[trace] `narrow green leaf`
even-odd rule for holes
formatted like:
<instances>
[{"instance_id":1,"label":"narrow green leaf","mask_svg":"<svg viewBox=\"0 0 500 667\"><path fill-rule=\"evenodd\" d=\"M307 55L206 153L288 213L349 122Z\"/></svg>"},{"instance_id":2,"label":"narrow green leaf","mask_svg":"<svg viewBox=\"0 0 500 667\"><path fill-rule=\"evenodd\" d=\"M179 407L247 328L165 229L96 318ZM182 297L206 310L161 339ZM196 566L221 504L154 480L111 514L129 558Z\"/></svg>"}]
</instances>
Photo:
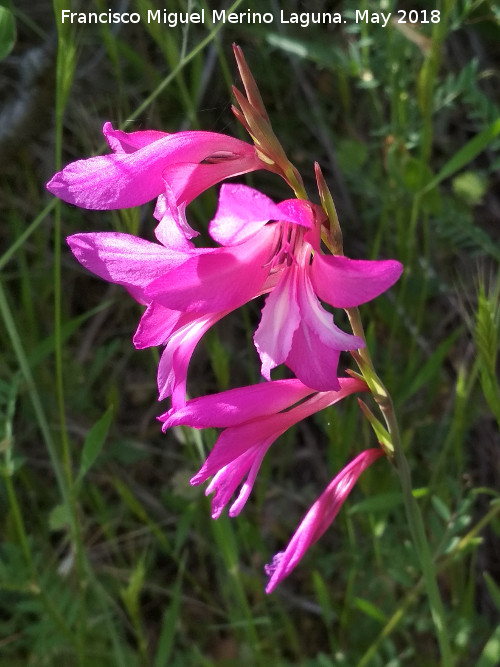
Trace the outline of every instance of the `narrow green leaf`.
<instances>
[{"instance_id":1,"label":"narrow green leaf","mask_svg":"<svg viewBox=\"0 0 500 667\"><path fill-rule=\"evenodd\" d=\"M94 425L88 433L83 446L79 472L78 473L78 482L82 479L95 462L105 442L113 414L113 410L111 405L104 414Z\"/></svg>"},{"instance_id":2,"label":"narrow green leaf","mask_svg":"<svg viewBox=\"0 0 500 667\"><path fill-rule=\"evenodd\" d=\"M0 3L0 60L5 59L13 49L16 39L16 27L13 13L4 3Z\"/></svg>"},{"instance_id":3,"label":"narrow green leaf","mask_svg":"<svg viewBox=\"0 0 500 667\"><path fill-rule=\"evenodd\" d=\"M169 664L169 660L171 655L174 643L174 639L177 632L178 626L182 593L182 578L184 565L183 563L175 583L171 591L172 600L169 606L164 612L161 631L154 660L154 667L164 667Z\"/></svg>"},{"instance_id":4,"label":"narrow green leaf","mask_svg":"<svg viewBox=\"0 0 500 667\"><path fill-rule=\"evenodd\" d=\"M353 601L356 607L361 611L367 615L375 620L385 624L388 620L385 614L377 607L369 601L363 598L355 597Z\"/></svg>"},{"instance_id":5,"label":"narrow green leaf","mask_svg":"<svg viewBox=\"0 0 500 667\"><path fill-rule=\"evenodd\" d=\"M49 515L49 529L52 531L57 531L62 530L68 528L71 524L71 514L69 509L67 505L63 504L59 504L53 508Z\"/></svg>"},{"instance_id":6,"label":"narrow green leaf","mask_svg":"<svg viewBox=\"0 0 500 667\"><path fill-rule=\"evenodd\" d=\"M451 518L451 511L441 499L438 496L434 495L430 499L435 510L438 515L444 522L448 523Z\"/></svg>"},{"instance_id":7,"label":"narrow green leaf","mask_svg":"<svg viewBox=\"0 0 500 667\"><path fill-rule=\"evenodd\" d=\"M78 330L85 321L111 305L112 301L106 301L99 304L95 307L80 315L64 323L61 328L61 335L60 342L64 343L72 336L74 332ZM29 353L28 359L31 369L46 359L49 355L53 354L55 346L55 336L53 334L39 341Z\"/></svg>"},{"instance_id":8,"label":"narrow green leaf","mask_svg":"<svg viewBox=\"0 0 500 667\"><path fill-rule=\"evenodd\" d=\"M316 596L322 611L322 616L325 622L330 622L337 618L337 615L333 608L331 600L331 587L326 585L325 581L321 576L319 572L315 571L313 573L313 583L315 590Z\"/></svg>"},{"instance_id":9,"label":"narrow green leaf","mask_svg":"<svg viewBox=\"0 0 500 667\"><path fill-rule=\"evenodd\" d=\"M349 514L361 513L379 511L387 512L403 504L403 496L401 492L388 492L371 496L362 500L349 508Z\"/></svg>"},{"instance_id":10,"label":"narrow green leaf","mask_svg":"<svg viewBox=\"0 0 500 667\"><path fill-rule=\"evenodd\" d=\"M443 167L434 179L432 180L423 188L422 193L432 190L435 187L442 181L450 176L471 162L477 155L481 153L500 132L500 119L497 120L465 144Z\"/></svg>"},{"instance_id":11,"label":"narrow green leaf","mask_svg":"<svg viewBox=\"0 0 500 667\"><path fill-rule=\"evenodd\" d=\"M492 633L483 650L475 667L497 667L499 663L500 649L500 625L498 625Z\"/></svg>"},{"instance_id":12,"label":"narrow green leaf","mask_svg":"<svg viewBox=\"0 0 500 667\"><path fill-rule=\"evenodd\" d=\"M500 612L500 589L496 583L488 572L484 572L483 574L488 590L495 605L498 611Z\"/></svg>"},{"instance_id":13,"label":"narrow green leaf","mask_svg":"<svg viewBox=\"0 0 500 667\"><path fill-rule=\"evenodd\" d=\"M457 329L444 341L440 344L426 362L421 366L419 371L414 376L411 382L407 386L402 388L398 396L398 400L402 403L407 401L418 391L433 377L440 376L443 362L452 346L461 333L461 329Z\"/></svg>"}]
</instances>

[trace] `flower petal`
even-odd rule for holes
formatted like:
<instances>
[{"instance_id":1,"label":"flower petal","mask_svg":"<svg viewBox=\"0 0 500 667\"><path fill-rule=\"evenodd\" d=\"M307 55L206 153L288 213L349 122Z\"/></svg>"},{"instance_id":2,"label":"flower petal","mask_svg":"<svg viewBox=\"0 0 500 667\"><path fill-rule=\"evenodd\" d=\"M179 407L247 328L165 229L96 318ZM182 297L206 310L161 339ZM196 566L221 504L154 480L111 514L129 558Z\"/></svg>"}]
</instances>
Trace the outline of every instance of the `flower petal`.
<instances>
[{"instance_id":1,"label":"flower petal","mask_svg":"<svg viewBox=\"0 0 500 667\"><path fill-rule=\"evenodd\" d=\"M298 267L293 266L284 271L280 281L267 298L263 309L260 323L254 335L254 342L262 363L261 372L264 377L269 380L271 370L286 360L290 352L295 331L299 327L301 316L297 294Z\"/></svg>"},{"instance_id":2,"label":"flower petal","mask_svg":"<svg viewBox=\"0 0 500 667\"><path fill-rule=\"evenodd\" d=\"M155 130L139 131L129 133L119 130L115 130L110 122L106 122L103 127L103 133L109 146L114 153L131 153L169 135L167 133Z\"/></svg>"},{"instance_id":3,"label":"flower petal","mask_svg":"<svg viewBox=\"0 0 500 667\"><path fill-rule=\"evenodd\" d=\"M179 329L194 318L178 311L173 311L164 307L160 304L156 302L151 302L142 316L133 339L134 345L137 349L142 349L153 346L164 345L175 330Z\"/></svg>"},{"instance_id":4,"label":"flower petal","mask_svg":"<svg viewBox=\"0 0 500 667\"><path fill-rule=\"evenodd\" d=\"M315 219L317 219L319 225L326 216L322 208L315 204L306 200L290 199L281 202L277 205L280 212L279 220L291 222L297 224L310 230L315 226Z\"/></svg>"},{"instance_id":5,"label":"flower petal","mask_svg":"<svg viewBox=\"0 0 500 667\"><path fill-rule=\"evenodd\" d=\"M265 570L270 579L266 588L266 593L271 593L274 589L295 567L304 555L308 548L320 538L333 521L362 472L378 458L383 455L383 451L379 449L371 449L361 453L336 476L306 514L290 541L285 551L275 555L271 564L266 566Z\"/></svg>"},{"instance_id":6,"label":"flower petal","mask_svg":"<svg viewBox=\"0 0 500 667\"><path fill-rule=\"evenodd\" d=\"M254 446L260 446L269 440L269 445L294 424L322 409L341 400L351 393L359 391L366 391L366 384L358 379L342 378L340 382L340 390L320 393L315 395L287 411L258 417L249 421L227 428L222 432L207 459L200 470L191 480L191 484L198 484L203 482L232 461Z\"/></svg>"},{"instance_id":7,"label":"flower petal","mask_svg":"<svg viewBox=\"0 0 500 667\"><path fill-rule=\"evenodd\" d=\"M234 174L265 167L256 156L255 149L248 144L232 137L215 133L199 131L187 131L167 135L130 153L122 152L72 162L55 175L47 185L49 191L65 201L84 208L101 210L133 207L146 203L163 192L165 187L163 176L165 169L170 166L173 174L179 163L199 163L205 160L213 160L215 156L221 156L220 160L207 165L212 168L216 183L226 177L228 169ZM193 188L191 193L203 191L188 179L186 187Z\"/></svg>"},{"instance_id":8,"label":"flower petal","mask_svg":"<svg viewBox=\"0 0 500 667\"><path fill-rule=\"evenodd\" d=\"M209 227L209 233L214 240L225 246L238 244L247 240L272 220L288 219L280 207L264 194L253 188L240 184L222 184L220 191L217 211Z\"/></svg>"},{"instance_id":9,"label":"flower petal","mask_svg":"<svg viewBox=\"0 0 500 667\"><path fill-rule=\"evenodd\" d=\"M210 327L228 313L222 312L195 318L180 328L171 335L159 362L157 379L160 401L171 395L173 408L178 409L186 405L186 387L188 366L195 347L203 335Z\"/></svg>"},{"instance_id":10,"label":"flower petal","mask_svg":"<svg viewBox=\"0 0 500 667\"><path fill-rule=\"evenodd\" d=\"M335 307L344 308L354 307L369 301L389 289L399 278L403 269L402 264L395 260L354 260L341 256L327 256L317 253L314 257L311 268L311 279L315 292L321 299Z\"/></svg>"},{"instance_id":11,"label":"flower petal","mask_svg":"<svg viewBox=\"0 0 500 667\"><path fill-rule=\"evenodd\" d=\"M340 351L354 350L364 347L364 341L360 338L344 332L334 325L332 315L323 309L312 289L307 271L299 272L297 291L301 317L297 328L294 333L291 348L285 363L292 369L297 377L306 385L320 391L334 390L338 388L337 369Z\"/></svg>"},{"instance_id":12,"label":"flower petal","mask_svg":"<svg viewBox=\"0 0 500 667\"><path fill-rule=\"evenodd\" d=\"M165 193L160 194L157 200L154 212L154 216L159 222L155 229L155 235L159 242L166 247L173 248L177 250L189 251L195 248L194 244L188 240L200 234L188 224L185 213L186 203L177 204L176 198L170 186L166 185Z\"/></svg>"},{"instance_id":13,"label":"flower petal","mask_svg":"<svg viewBox=\"0 0 500 667\"><path fill-rule=\"evenodd\" d=\"M265 168L264 164L259 160L253 148L247 144L243 144L247 147L246 153L236 156L229 154L226 158L219 161L205 163L181 162L166 166L162 175L166 185L171 188L175 195L177 202L189 204L202 192L227 178Z\"/></svg>"},{"instance_id":14,"label":"flower petal","mask_svg":"<svg viewBox=\"0 0 500 667\"><path fill-rule=\"evenodd\" d=\"M144 288L154 279L186 261L190 257L186 253L168 249L162 246L131 235L113 232L98 232L77 234L68 237L67 241L76 259L86 268L100 277L110 282L124 285L139 302L146 303L150 300L144 296Z\"/></svg>"},{"instance_id":15,"label":"flower petal","mask_svg":"<svg viewBox=\"0 0 500 667\"><path fill-rule=\"evenodd\" d=\"M217 472L206 489L205 496L215 492L212 502L212 518L217 520L246 474L247 478L243 485L237 498L233 503L229 511L229 517L237 516L243 508L250 494L263 458L272 442L270 439L268 442L262 443L248 450Z\"/></svg>"},{"instance_id":16,"label":"flower petal","mask_svg":"<svg viewBox=\"0 0 500 667\"><path fill-rule=\"evenodd\" d=\"M158 301L169 309L203 313L236 309L259 294L269 272L267 263L275 232L273 228L264 228L251 240L238 246L226 248L205 249L194 251L195 254L182 265L152 282L147 289L147 293L150 298Z\"/></svg>"},{"instance_id":17,"label":"flower petal","mask_svg":"<svg viewBox=\"0 0 500 667\"><path fill-rule=\"evenodd\" d=\"M310 388L305 386L298 379L288 379L261 383L230 390L189 400L186 405L177 410L171 410L157 418L164 423L163 430L178 425L186 425L197 428L218 427L222 428L232 426L275 413L290 407L313 392Z\"/></svg>"}]
</instances>

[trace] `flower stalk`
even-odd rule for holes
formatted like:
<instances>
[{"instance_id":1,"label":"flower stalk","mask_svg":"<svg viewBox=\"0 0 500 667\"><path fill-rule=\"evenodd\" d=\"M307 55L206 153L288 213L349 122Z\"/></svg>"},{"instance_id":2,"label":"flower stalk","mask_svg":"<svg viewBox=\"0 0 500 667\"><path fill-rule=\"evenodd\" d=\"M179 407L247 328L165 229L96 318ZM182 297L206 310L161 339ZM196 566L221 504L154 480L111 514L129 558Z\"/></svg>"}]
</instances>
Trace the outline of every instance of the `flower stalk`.
<instances>
[{"instance_id":1,"label":"flower stalk","mask_svg":"<svg viewBox=\"0 0 500 667\"><path fill-rule=\"evenodd\" d=\"M440 648L442 663L442 667L450 667L454 664L448 635L444 608L437 582L437 574L426 533L420 509L413 494L410 468L402 446L399 428L391 395L376 373L368 348L366 346L352 355L357 362L362 375L370 388L376 385L377 389L372 394L384 418L390 440L390 447L383 441L379 442L394 465L399 478L402 490L406 514L413 542L422 571L425 586ZM365 340L364 330L358 308L351 308L346 310L353 332L357 336ZM373 428L373 421L369 419Z\"/></svg>"}]
</instances>

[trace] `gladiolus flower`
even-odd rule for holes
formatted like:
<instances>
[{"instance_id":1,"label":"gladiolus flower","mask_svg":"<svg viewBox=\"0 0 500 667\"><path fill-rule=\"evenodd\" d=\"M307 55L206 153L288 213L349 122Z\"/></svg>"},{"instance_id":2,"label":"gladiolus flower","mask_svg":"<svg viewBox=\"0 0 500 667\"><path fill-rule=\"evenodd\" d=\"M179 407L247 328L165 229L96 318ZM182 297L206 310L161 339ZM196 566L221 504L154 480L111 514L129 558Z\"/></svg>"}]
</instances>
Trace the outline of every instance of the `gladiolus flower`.
<instances>
[{"instance_id":1,"label":"gladiolus flower","mask_svg":"<svg viewBox=\"0 0 500 667\"><path fill-rule=\"evenodd\" d=\"M231 248L186 248L182 242L174 249L127 234L110 232L85 233L69 236L67 241L76 259L86 268L105 280L124 286L137 301L148 306L141 319L133 340L136 349L159 345L166 346L159 363L157 376L159 400L172 396L173 405L178 407L185 402L186 380L189 362L195 347L205 332L231 310L247 302L272 287L272 281L266 282L267 268L256 270L242 285L234 281L231 273L253 261L265 266L268 253L268 237L275 233L269 228L260 238L260 245L251 240ZM222 263L227 276L227 285L222 289L207 278L204 287L215 291L210 311L197 308L196 295L190 295L192 302L181 301L181 307L165 307L160 300L154 300L148 293L149 286L167 275L175 268L185 265L185 270L180 275L187 283L193 265L189 260L206 256L206 266ZM169 289L178 289L173 278Z\"/></svg>"},{"instance_id":2,"label":"gladiolus flower","mask_svg":"<svg viewBox=\"0 0 500 667\"><path fill-rule=\"evenodd\" d=\"M325 256L320 253L320 229L325 216L318 206L302 200L289 200L276 204L262 193L243 185L222 184L218 209L209 229L211 236L223 246L209 254L196 252L182 265L174 268L152 282L146 290L149 297L168 308L188 312L208 313L236 309L255 295L270 292L262 312L262 318L254 339L262 364L262 375L268 379L273 368L282 363L288 365L305 385L319 391L338 390L337 369L340 352L364 347L362 338L345 333L334 325L331 314L324 310L318 297L335 307L343 308L354 307L373 299L394 284L402 272L402 264L393 260L370 261L349 259L342 256Z\"/></svg>"},{"instance_id":3,"label":"gladiolus flower","mask_svg":"<svg viewBox=\"0 0 500 667\"><path fill-rule=\"evenodd\" d=\"M173 250L128 234L96 232L69 236L67 241L75 257L83 266L103 279L124 286L139 303L148 306L141 319L133 340L137 349L158 345L166 345L158 367L158 387L160 400L172 395L173 405L179 406L185 402L187 368L195 346L208 328L226 314L226 312L204 314L188 313L167 309L158 303L152 303L145 293L145 287L154 279L186 261L190 256L189 252Z\"/></svg>"},{"instance_id":4,"label":"gladiolus flower","mask_svg":"<svg viewBox=\"0 0 500 667\"><path fill-rule=\"evenodd\" d=\"M129 133L114 129L108 121L103 128L103 133L113 153L81 160L71 163L53 177L47 185L49 191L66 202L88 209L106 210L134 207L160 197L155 216L161 222L167 206L171 208L167 219L182 217L185 206L206 189L227 178L267 167L258 157L255 148L251 145L238 139L222 134L200 131L187 131L169 134L157 131L141 131ZM188 226L188 238L195 234L183 220L181 226Z\"/></svg>"},{"instance_id":5,"label":"gladiolus flower","mask_svg":"<svg viewBox=\"0 0 500 667\"><path fill-rule=\"evenodd\" d=\"M321 307L318 296L332 305L343 308L358 305L378 295L394 283L401 273L401 265L394 261L356 261L341 257L326 257L319 253L320 224L324 217L320 208L305 201L289 200L277 204L261 193L247 186L222 185L217 214L210 226L210 234L223 246L218 248L194 248L182 234L171 233L169 247L125 234L115 233L76 234L67 239L76 258L87 268L108 281L124 285L139 302L148 306L134 338L137 349L157 344L167 345L157 371L160 400L172 394L175 406L183 404L188 364L195 346L207 329L228 313L260 295L271 292L263 309L261 322L255 334L255 343L261 358L263 375L269 380L271 368L285 362L306 386L318 391L338 390L337 367L340 351L360 348L365 344L360 338L343 332L333 324L332 316ZM167 227L163 226L157 236L168 239Z\"/></svg>"},{"instance_id":6,"label":"gladiolus flower","mask_svg":"<svg viewBox=\"0 0 500 667\"><path fill-rule=\"evenodd\" d=\"M383 451L379 449L370 449L361 453L343 469L338 474L330 483L326 489L308 511L290 541L285 551L275 555L271 564L266 566L265 570L270 579L266 588L266 593L271 593L278 584L294 569L309 547L321 537L336 517L340 509L362 472L378 458L383 455Z\"/></svg>"},{"instance_id":7,"label":"gladiolus flower","mask_svg":"<svg viewBox=\"0 0 500 667\"><path fill-rule=\"evenodd\" d=\"M341 400L352 393L367 390L366 384L359 379L339 378L339 391L317 392L296 379L272 381L230 390L216 394L193 399L178 409L173 408L158 418L163 423L163 430L176 425L186 425L197 428L218 427L224 429L200 471L192 478L191 484L198 485L213 477L205 494L215 493L212 503L212 518L218 518L233 494L246 476L237 498L230 507L229 514L232 518L240 513L249 496L265 453L277 438L293 425L313 414Z\"/></svg>"}]
</instances>

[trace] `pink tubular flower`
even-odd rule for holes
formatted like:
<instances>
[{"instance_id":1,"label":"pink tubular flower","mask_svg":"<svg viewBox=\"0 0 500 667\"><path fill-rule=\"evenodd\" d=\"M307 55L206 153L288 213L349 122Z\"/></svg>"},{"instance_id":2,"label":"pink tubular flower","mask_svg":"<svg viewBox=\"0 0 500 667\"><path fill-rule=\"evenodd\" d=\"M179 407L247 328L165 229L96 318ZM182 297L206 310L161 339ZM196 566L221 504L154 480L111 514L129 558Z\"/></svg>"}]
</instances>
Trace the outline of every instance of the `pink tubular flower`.
<instances>
[{"instance_id":1,"label":"pink tubular flower","mask_svg":"<svg viewBox=\"0 0 500 667\"><path fill-rule=\"evenodd\" d=\"M134 345L138 349L159 345L166 345L158 367L158 387L160 400L172 395L173 405L179 406L185 403L187 367L195 346L208 328L227 312L203 314L181 312L165 308L161 304L152 302L145 294L145 289L150 282L189 259L190 251L173 250L128 234L109 232L74 234L67 241L76 259L86 268L105 280L124 286L139 303L148 306L141 319L134 337Z\"/></svg>"},{"instance_id":2,"label":"pink tubular flower","mask_svg":"<svg viewBox=\"0 0 500 667\"><path fill-rule=\"evenodd\" d=\"M202 314L237 308L254 296L271 291L262 312L262 318L254 339L262 364L262 374L268 379L273 368L282 363L288 365L305 385L319 391L338 390L337 369L340 351L362 348L365 344L360 338L343 332L333 324L332 316L322 307L319 298L337 308L355 307L376 297L395 283L402 272L402 264L393 260L377 261L351 260L342 256L324 256L320 249L320 234L325 215L320 207L303 200L289 200L276 204L262 193L243 185L222 184L218 209L209 229L211 236L223 246L210 253L194 252L189 260L153 281L146 290L148 297L171 309Z\"/></svg>"},{"instance_id":3,"label":"pink tubular flower","mask_svg":"<svg viewBox=\"0 0 500 667\"><path fill-rule=\"evenodd\" d=\"M51 193L69 203L88 209L106 210L138 206L160 196L155 217L161 221L166 211L166 203L171 209L168 213L168 219L182 217L185 206L206 189L228 177L266 168L265 164L259 159L253 146L238 139L226 135L201 131L188 131L169 134L157 131L141 131L129 133L114 129L108 121L103 128L103 133L113 153L72 162L55 175L46 186ZM188 228L188 237L195 234ZM181 227L188 225L182 220Z\"/></svg>"},{"instance_id":4,"label":"pink tubular flower","mask_svg":"<svg viewBox=\"0 0 500 667\"><path fill-rule=\"evenodd\" d=\"M379 449L370 449L361 453L343 469L338 474L330 483L326 489L308 511L290 541L285 551L275 555L271 564L266 566L265 570L270 579L266 588L266 593L271 593L274 589L284 578L288 576L302 558L309 547L319 539L336 517L340 509L362 472L378 458L383 455L383 451Z\"/></svg>"},{"instance_id":5,"label":"pink tubular flower","mask_svg":"<svg viewBox=\"0 0 500 667\"><path fill-rule=\"evenodd\" d=\"M349 378L339 378L339 391L317 392L296 379L271 381L193 399L178 409L173 408L158 418L164 423L163 430L176 425L186 425L197 428L216 427L224 428L213 449L198 473L191 479L191 484L198 485L213 477L205 494L215 493L212 503L212 518L218 518L233 494L246 477L237 498L230 507L229 514L232 518L239 514L249 496L265 453L277 438L293 425L313 414L339 401L354 392L367 390L366 384L361 380Z\"/></svg>"}]
</instances>

